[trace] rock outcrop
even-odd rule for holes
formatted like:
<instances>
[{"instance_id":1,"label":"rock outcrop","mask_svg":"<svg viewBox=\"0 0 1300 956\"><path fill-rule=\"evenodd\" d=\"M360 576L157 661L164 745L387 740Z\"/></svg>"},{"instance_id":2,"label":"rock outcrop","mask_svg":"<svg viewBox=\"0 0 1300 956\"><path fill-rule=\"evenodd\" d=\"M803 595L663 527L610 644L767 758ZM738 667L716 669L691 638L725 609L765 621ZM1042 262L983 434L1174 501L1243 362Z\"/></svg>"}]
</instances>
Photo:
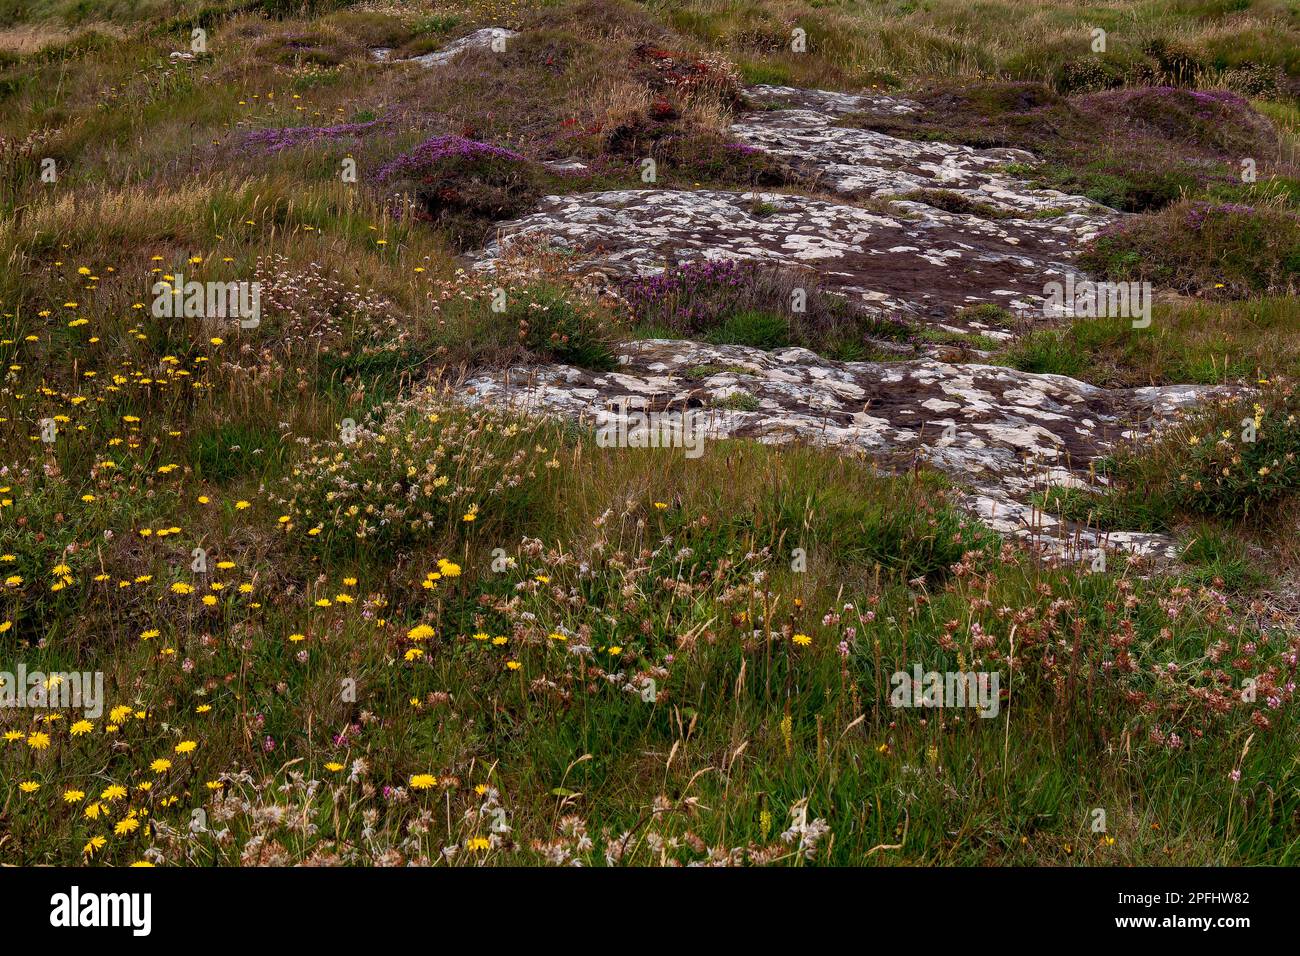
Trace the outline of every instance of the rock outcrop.
<instances>
[{"instance_id":1,"label":"rock outcrop","mask_svg":"<svg viewBox=\"0 0 1300 956\"><path fill-rule=\"evenodd\" d=\"M1068 262L1074 245L1070 231L1053 232L1050 223L984 219L939 210L917 203L898 203L896 216L855 205L780 193L662 190L609 191L545 197L532 214L499 226L499 238L485 250L476 267L489 268L521 238L570 251L573 270L628 274L656 274L669 262L714 259L753 260L775 267L815 269L821 289L846 295L862 308L915 323L1002 338L1009 336L1003 329L961 316L962 308L991 302L1021 315L1041 315L1045 283L1083 277Z\"/></svg>"},{"instance_id":2,"label":"rock outcrop","mask_svg":"<svg viewBox=\"0 0 1300 956\"><path fill-rule=\"evenodd\" d=\"M865 308L915 322L1005 338L1003 330L959 319L963 307L992 302L1020 315L1052 317L1044 306L1044 285L1082 277L1071 263L1079 247L1117 214L1082 197L1037 188L1001 170L1008 163L1034 160L1019 149L980 150L937 143L918 143L870 131L836 126L841 116L868 107L877 112L905 112L916 107L906 100L757 86L748 91L752 101L767 108L747 113L731 130L743 148L766 150L793 163L822 191L845 197L843 202L774 192L623 190L546 197L530 215L501 225L498 238L477 262L488 269L520 239L564 248L573 254L573 269L642 274L657 272L669 261L718 258L757 260L774 266L814 268L824 288L842 293ZM953 198L959 211L936 208L934 192ZM888 196L905 198L863 205L855 200Z\"/></svg>"},{"instance_id":3,"label":"rock outcrop","mask_svg":"<svg viewBox=\"0 0 1300 956\"><path fill-rule=\"evenodd\" d=\"M1193 387L1104 389L1062 376L1031 374L995 366L918 361L879 363L838 363L797 347L773 351L672 340L642 340L623 346L618 370L600 373L551 364L475 376L467 384L474 401L504 401L535 411L581 419L597 427L642 410L694 415L709 438L747 437L769 442L800 440L838 445L866 453L885 465L904 469L920 461L942 470L967 489L966 505L997 530L1036 542L1049 551L1083 557L1100 546L1172 557L1172 541L1159 535L1128 533L1099 534L1066 526L1033 505L1034 493L1053 486L1087 486L1089 462L1144 433L1152 423L1202 398L1207 390Z\"/></svg>"},{"instance_id":4,"label":"rock outcrop","mask_svg":"<svg viewBox=\"0 0 1300 956\"><path fill-rule=\"evenodd\" d=\"M1055 319L1045 301L1047 283L1082 277L1073 263L1080 245L1120 214L1080 197L1034 188L1005 167L1035 160L1023 151L913 142L840 124L843 117L859 110L904 113L917 107L905 99L756 86L747 92L755 108L731 128L742 149L766 150L798 169L817 195L709 190L620 190L545 197L529 215L500 225L498 238L475 259L476 269L492 269L519 244L563 248L574 272L632 275L654 274L673 261L737 259L814 272L820 288L843 295L866 311L942 329L1007 339L1014 333L967 306L992 303L1044 323ZM965 490L965 505L993 527L1056 553L1084 559L1102 546L1172 558L1175 543L1160 535L1120 532L1103 535L1059 521L1035 506L1036 494L1053 486L1088 486L1094 460L1204 396L1205 389L1186 387L1108 390L1060 376L1031 374L995 366L924 360L841 364L796 347L776 351L651 339L622 346L618 371L600 374L552 364L477 375L469 383L475 401L504 401L601 425L641 409L701 415L708 436L825 442L864 452L887 466L908 467L921 460L947 473Z\"/></svg>"},{"instance_id":5,"label":"rock outcrop","mask_svg":"<svg viewBox=\"0 0 1300 956\"><path fill-rule=\"evenodd\" d=\"M391 48L376 48L370 51L374 59L386 62L413 62L425 67L441 66L449 63L462 52L468 49L491 49L494 43L500 43L519 35L516 31L496 27L480 29L464 36L435 51L413 57L393 58Z\"/></svg>"}]
</instances>

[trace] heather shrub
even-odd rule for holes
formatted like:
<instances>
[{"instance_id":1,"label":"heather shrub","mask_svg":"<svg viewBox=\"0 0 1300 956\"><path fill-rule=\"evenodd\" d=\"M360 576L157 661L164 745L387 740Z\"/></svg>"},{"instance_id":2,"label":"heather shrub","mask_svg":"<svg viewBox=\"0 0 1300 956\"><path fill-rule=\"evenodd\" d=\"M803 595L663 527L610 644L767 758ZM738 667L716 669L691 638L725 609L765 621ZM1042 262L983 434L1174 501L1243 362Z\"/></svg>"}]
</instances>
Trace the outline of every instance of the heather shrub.
<instances>
[{"instance_id":1,"label":"heather shrub","mask_svg":"<svg viewBox=\"0 0 1300 956\"><path fill-rule=\"evenodd\" d=\"M1106 91L1076 98L1072 102L1086 117L1109 118L1132 130L1156 135L1173 143L1188 145L1226 156L1260 156L1271 152L1273 133L1269 123L1252 110L1248 102L1239 94L1224 90L1191 90L1164 86Z\"/></svg>"},{"instance_id":2,"label":"heather shrub","mask_svg":"<svg viewBox=\"0 0 1300 956\"><path fill-rule=\"evenodd\" d=\"M917 139L956 142L979 148L1010 147L1032 151L1044 162L1014 167L1013 171L1043 186L1081 195L1123 211L1142 212L1163 208L1189 193L1209 187L1241 187L1239 163L1243 157L1257 157L1261 163L1276 154L1277 137L1271 125L1235 92L1199 91L1170 87L1110 89L1065 97L1042 83L989 81L977 83L934 82L914 95L924 108L913 114L880 114L869 111L845 118L845 124Z\"/></svg>"},{"instance_id":3,"label":"heather shrub","mask_svg":"<svg viewBox=\"0 0 1300 956\"><path fill-rule=\"evenodd\" d=\"M458 245L472 245L482 241L491 222L512 217L529 208L542 193L542 177L539 168L518 152L454 135L438 135L385 163L376 174L378 183L413 194L417 203L419 216L445 229Z\"/></svg>"},{"instance_id":4,"label":"heather shrub","mask_svg":"<svg viewBox=\"0 0 1300 956\"><path fill-rule=\"evenodd\" d=\"M1200 201L1185 201L1154 215L1129 219L1099 234L1080 256L1083 267L1107 279L1126 281L1148 281L1188 294L1227 299L1269 294L1293 294L1300 285L1300 214L1280 208Z\"/></svg>"},{"instance_id":5,"label":"heather shrub","mask_svg":"<svg viewBox=\"0 0 1300 956\"><path fill-rule=\"evenodd\" d=\"M382 120L372 120L366 122L337 124L329 126L306 126L274 127L255 130L245 137L243 146L246 150L262 152L270 154L301 146L332 142L343 138L356 139L389 124Z\"/></svg>"},{"instance_id":6,"label":"heather shrub","mask_svg":"<svg viewBox=\"0 0 1300 956\"><path fill-rule=\"evenodd\" d=\"M718 54L696 56L644 42L635 49L635 56L641 65L638 72L651 88L657 92L685 99L704 97L715 99L729 106L738 106L741 101L741 80L736 68L724 57Z\"/></svg>"}]
</instances>

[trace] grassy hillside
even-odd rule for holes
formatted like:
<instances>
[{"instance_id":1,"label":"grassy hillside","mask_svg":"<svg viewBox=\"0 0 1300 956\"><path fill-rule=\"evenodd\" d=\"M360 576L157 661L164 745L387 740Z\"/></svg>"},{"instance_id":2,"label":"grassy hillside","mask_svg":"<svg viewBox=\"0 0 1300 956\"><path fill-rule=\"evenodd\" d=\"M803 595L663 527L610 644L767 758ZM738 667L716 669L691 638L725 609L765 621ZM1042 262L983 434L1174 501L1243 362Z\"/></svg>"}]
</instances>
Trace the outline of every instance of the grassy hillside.
<instances>
[{"instance_id":1,"label":"grassy hillside","mask_svg":"<svg viewBox=\"0 0 1300 956\"><path fill-rule=\"evenodd\" d=\"M1150 0L1106 3L798 2L350 3L0 0L0 671L103 671L103 716L0 707L0 861L31 864L388 863L1247 864L1300 862L1295 677L1300 644L1297 545L1300 228L1300 13L1278 0ZM623 305L560 281L542 258L491 282L466 271L460 256L546 193L641 187L640 157L656 157L661 187L800 189L789 169L734 149L726 131L745 82L909 92L925 109L894 135L1025 146L1046 159L1035 176L1135 212L1133 225L1095 243L1089 268L1116 278L1154 278L1166 289L1150 330L1093 318L1024 336L988 360L1105 385L1228 384L1253 388L1100 465L1115 489L1103 497L1051 493L1048 506L1098 526L1135 521L1180 539L1184 561L1166 568L1115 557L1104 570L1040 560L959 511L953 480L905 461L892 474L834 450L717 441L696 461L669 450L599 449L587 428L468 405L464 376L477 367L543 360L606 368L618 339L655 331ZM889 706L891 674L913 668L1001 672L998 717ZM184 280L262 282L263 319L256 329L152 314L154 284ZM372 48L418 56L484 25L523 30L502 55L471 50L445 72L374 60ZM1224 94L1208 132L1193 109L1162 128L1127 91L1145 87ZM1026 128L1006 90L1031 90L1060 122ZM437 138L437 188L401 177ZM1125 108L1146 139L1130 152L1107 124ZM590 167L578 178L541 164L572 156ZM735 322L715 335L745 344L754 329ZM490 308L498 281L513 303L505 316ZM1262 439L1246 448L1236 436L1248 418ZM1257 161L1255 183L1234 175L1241 158ZM1092 28L1107 30L1107 52L1090 53ZM788 50L794 29L806 31L807 53Z\"/></svg>"}]
</instances>

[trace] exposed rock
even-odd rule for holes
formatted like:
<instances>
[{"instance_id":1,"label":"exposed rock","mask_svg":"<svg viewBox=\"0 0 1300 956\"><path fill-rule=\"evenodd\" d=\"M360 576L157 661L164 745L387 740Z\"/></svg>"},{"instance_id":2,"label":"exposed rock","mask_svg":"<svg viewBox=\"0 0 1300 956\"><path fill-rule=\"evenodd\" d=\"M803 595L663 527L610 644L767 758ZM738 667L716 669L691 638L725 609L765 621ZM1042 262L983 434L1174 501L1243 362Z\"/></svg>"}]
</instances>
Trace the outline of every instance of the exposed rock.
<instances>
[{"instance_id":1,"label":"exposed rock","mask_svg":"<svg viewBox=\"0 0 1300 956\"><path fill-rule=\"evenodd\" d=\"M371 50L372 57L376 60L384 62L414 62L426 67L440 66L448 63L464 50L474 48L490 49L495 40L507 40L519 35L517 31L495 27L480 29L456 40L441 49L417 56L392 59L392 50L388 48L376 48Z\"/></svg>"},{"instance_id":2,"label":"exposed rock","mask_svg":"<svg viewBox=\"0 0 1300 956\"><path fill-rule=\"evenodd\" d=\"M587 277L658 273L669 262L711 259L751 260L815 273L820 288L845 295L865 309L940 328L1006 339L1012 335L962 307L992 302L1024 317L1054 318L1044 296L1047 282L1085 279L1072 263L1079 245L1118 214L1077 196L1037 189L1004 171L1007 163L1034 160L1023 151L918 143L836 124L844 115L861 110L906 113L918 107L906 99L757 86L746 92L755 109L732 127L744 147L769 151L794 164L831 199L773 193L645 189L545 197L531 214L500 226L497 239L474 263L480 270L539 245L565 249L573 271ZM1053 486L1087 486L1090 463L1208 391L1193 387L1108 390L1063 377L929 359L890 363L837 363L798 347L773 351L654 339L622 346L619 370L601 374L556 365L481 374L471 381L473 400L506 401L603 425L636 416L636 405L701 415L707 436L824 442L858 449L886 465L909 466L921 459L951 475L965 489L964 505L996 529L1078 560L1101 546L1172 558L1175 544L1165 536L1124 532L1096 533L1060 522L1032 505L1035 493Z\"/></svg>"},{"instance_id":3,"label":"exposed rock","mask_svg":"<svg viewBox=\"0 0 1300 956\"><path fill-rule=\"evenodd\" d=\"M498 226L498 238L480 256L475 266L488 269L522 237L571 250L574 270L653 275L671 261L729 258L760 261L776 267L814 268L824 290L843 293L867 308L922 323L1006 338L1006 331L955 316L963 306L993 302L1015 312L1041 313L1044 283L1079 274L1068 262L1073 238L1068 228L1013 220L985 220L911 203L900 204L897 217L852 205L783 194L699 190L621 190L545 197L531 215Z\"/></svg>"},{"instance_id":4,"label":"exposed rock","mask_svg":"<svg viewBox=\"0 0 1300 956\"><path fill-rule=\"evenodd\" d=\"M562 173L575 173L582 172L588 169L587 164L582 161L580 157L575 156L571 156L563 159L544 161L544 165L549 169L555 172Z\"/></svg>"},{"instance_id":5,"label":"exposed rock","mask_svg":"<svg viewBox=\"0 0 1300 956\"><path fill-rule=\"evenodd\" d=\"M776 110L802 110L811 111L831 117L837 117L869 109L875 112L887 114L903 114L915 112L920 109L920 105L909 99L875 94L848 94L839 92L768 85L757 85L745 89L746 99L753 105L761 109Z\"/></svg>"},{"instance_id":6,"label":"exposed rock","mask_svg":"<svg viewBox=\"0 0 1300 956\"><path fill-rule=\"evenodd\" d=\"M1026 151L1006 148L980 150L967 146L905 140L877 132L836 125L842 114L869 108L876 113L907 113L919 108L914 103L883 96L860 96L776 87L755 87L747 91L752 102L783 108L750 112L730 128L733 135L742 142L775 154L812 173L820 187L848 195L897 195L927 188L957 192L968 200L1014 216L1047 217L1051 232L1067 232L1077 241L1086 241L1117 214L1086 198L1051 190L1031 188L1028 183L1001 170L1007 163L1033 163L1036 157ZM1016 222L1018 228L1042 229L1042 221Z\"/></svg>"},{"instance_id":7,"label":"exposed rock","mask_svg":"<svg viewBox=\"0 0 1300 956\"><path fill-rule=\"evenodd\" d=\"M1100 546L1172 558L1174 543L1161 535L1115 532L1103 535L1061 524L1032 505L1033 493L1052 486L1088 486L1087 464L1172 412L1205 396L1207 389L1192 387L1104 389L1062 376L1035 375L1001 367L920 361L892 363L837 363L796 347L770 352L739 346L715 346L683 341L647 340L624 345L618 370L600 374L552 364L479 375L468 382L474 400L506 401L532 410L585 420L596 427L643 410L689 412L700 416L708 437L750 437L766 442L807 441L852 447L888 466L907 467L920 459L951 475L966 490L965 505L997 530L1034 541L1046 550L1082 558Z\"/></svg>"},{"instance_id":8,"label":"exposed rock","mask_svg":"<svg viewBox=\"0 0 1300 956\"><path fill-rule=\"evenodd\" d=\"M778 266L815 266L825 288L843 293L876 311L952 329L1006 338L1002 329L952 320L963 306L992 302L1024 315L1042 315L1044 284L1080 275L1070 263L1080 245L1116 215L1084 198L1032 187L1000 170L1007 162L1033 160L1031 154L1007 149L982 150L938 143L916 143L875 132L835 126L842 115L868 107L878 112L908 112L918 107L905 99L761 86L746 91L750 102L761 106L732 127L733 136L749 147L769 151L800 166L823 189L852 197L896 195L939 189L954 195L965 208L952 212L912 199L874 208L780 194L711 191L629 190L545 197L531 215L501 225L499 239L487 249L477 265L488 268L519 237L539 238L574 252L574 269L644 274L660 271L667 261L707 258L757 259Z\"/></svg>"}]
</instances>

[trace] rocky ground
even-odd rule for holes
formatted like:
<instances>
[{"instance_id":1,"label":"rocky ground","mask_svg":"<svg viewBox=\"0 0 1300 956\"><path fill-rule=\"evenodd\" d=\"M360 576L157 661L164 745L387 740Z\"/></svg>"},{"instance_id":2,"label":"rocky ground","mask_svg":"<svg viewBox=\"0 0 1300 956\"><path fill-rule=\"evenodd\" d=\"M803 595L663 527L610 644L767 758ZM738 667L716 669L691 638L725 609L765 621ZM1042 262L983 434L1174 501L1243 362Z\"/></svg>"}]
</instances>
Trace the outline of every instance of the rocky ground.
<instances>
[{"instance_id":1,"label":"rocky ground","mask_svg":"<svg viewBox=\"0 0 1300 956\"><path fill-rule=\"evenodd\" d=\"M477 269L492 270L518 241L562 251L573 275L604 282L612 275L653 275L675 262L735 260L810 272L821 287L843 296L865 311L949 332L1010 341L1016 333L983 320L973 307L992 304L1026 320L1021 328L1068 318L1044 297L1048 283L1088 279L1076 264L1080 246L1122 215L1083 197L1037 187L1002 170L1009 163L1035 163L1028 152L912 141L835 124L846 114L898 115L918 108L905 98L761 86L744 91L753 109L730 127L738 142L788 161L818 187L817 197L790 192L642 189L546 196L529 215L497 225L498 239L472 258ZM619 372L602 375L560 366L516 368L474 377L469 384L480 398L498 398L603 424L623 408L706 409L709 436L822 441L866 452L889 466L920 459L948 473L968 488L967 505L995 528L1077 559L1110 547L1171 558L1176 545L1167 536L1114 529L1100 533L1060 519L1034 504L1034 496L1052 487L1090 487L1096 461L1206 393L1196 385L1112 391L1069 378L929 360L874 364L830 362L802 348L773 352L684 341L632 342L618 353ZM984 213L952 213L906 196L923 190L943 190ZM753 399L753 409L725 409L739 394ZM896 199L883 210L862 201L875 197ZM463 41L490 43L488 30ZM439 52L454 57L460 45Z\"/></svg>"},{"instance_id":2,"label":"rocky ground","mask_svg":"<svg viewBox=\"0 0 1300 956\"><path fill-rule=\"evenodd\" d=\"M1173 557L1176 545L1168 536L1118 530L1101 533L1061 520L1031 502L1051 487L1088 487L1089 465L1161 418L1196 401L1205 390L1194 386L1104 390L1063 376L1030 374L993 366L922 361L837 364L800 348L768 352L741 346L713 346L679 339L632 342L619 352L619 370L599 374L565 366L543 365L474 376L465 384L477 399L500 400L537 412L560 413L598 427L617 427L616 419L654 410L698 414L708 438L747 437L769 442L822 442L864 452L887 466L904 467L923 462L944 471L969 490L963 502L992 527L1075 561L1093 557L1098 548L1119 548L1154 557Z\"/></svg>"}]
</instances>

